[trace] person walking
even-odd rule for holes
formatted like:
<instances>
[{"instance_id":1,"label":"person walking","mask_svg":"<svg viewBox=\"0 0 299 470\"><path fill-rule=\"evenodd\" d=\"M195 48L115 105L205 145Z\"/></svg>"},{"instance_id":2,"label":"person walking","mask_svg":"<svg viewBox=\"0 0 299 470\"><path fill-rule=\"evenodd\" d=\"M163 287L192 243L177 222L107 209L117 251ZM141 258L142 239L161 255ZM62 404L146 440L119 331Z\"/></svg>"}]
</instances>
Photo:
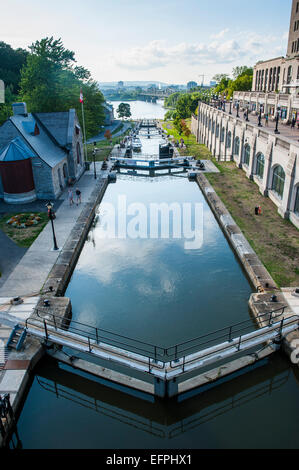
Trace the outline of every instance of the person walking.
<instances>
[{"instance_id":1,"label":"person walking","mask_svg":"<svg viewBox=\"0 0 299 470\"><path fill-rule=\"evenodd\" d=\"M68 190L68 195L69 205L72 206L74 204L73 193L72 189L70 187Z\"/></svg>"},{"instance_id":2,"label":"person walking","mask_svg":"<svg viewBox=\"0 0 299 470\"><path fill-rule=\"evenodd\" d=\"M81 202L81 192L77 187L76 192L76 203L78 207L79 203L81 204L82 200Z\"/></svg>"},{"instance_id":3,"label":"person walking","mask_svg":"<svg viewBox=\"0 0 299 470\"><path fill-rule=\"evenodd\" d=\"M295 127L296 121L294 117L293 116L291 123L291 128L294 129Z\"/></svg>"},{"instance_id":4,"label":"person walking","mask_svg":"<svg viewBox=\"0 0 299 470\"><path fill-rule=\"evenodd\" d=\"M267 113L265 116L265 126L268 127L269 119L269 117Z\"/></svg>"}]
</instances>

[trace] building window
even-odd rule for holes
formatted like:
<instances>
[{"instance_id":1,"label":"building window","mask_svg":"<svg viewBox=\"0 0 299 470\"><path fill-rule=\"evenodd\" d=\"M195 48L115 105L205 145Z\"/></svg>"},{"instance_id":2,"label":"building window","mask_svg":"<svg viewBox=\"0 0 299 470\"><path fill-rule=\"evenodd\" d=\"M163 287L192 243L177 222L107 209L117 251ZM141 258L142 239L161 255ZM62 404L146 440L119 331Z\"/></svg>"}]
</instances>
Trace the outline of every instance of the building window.
<instances>
[{"instance_id":1,"label":"building window","mask_svg":"<svg viewBox=\"0 0 299 470\"><path fill-rule=\"evenodd\" d=\"M227 135L226 147L229 149L231 148L231 132L229 131Z\"/></svg>"},{"instance_id":2,"label":"building window","mask_svg":"<svg viewBox=\"0 0 299 470\"><path fill-rule=\"evenodd\" d=\"M234 143L234 153L233 151L234 155L235 155L239 156L240 148L240 141L239 137L236 137Z\"/></svg>"},{"instance_id":3,"label":"building window","mask_svg":"<svg viewBox=\"0 0 299 470\"><path fill-rule=\"evenodd\" d=\"M80 145L81 144L77 143L77 164L80 165L82 164L81 149Z\"/></svg>"},{"instance_id":4,"label":"building window","mask_svg":"<svg viewBox=\"0 0 299 470\"><path fill-rule=\"evenodd\" d=\"M212 132L214 135L215 129L215 123L213 120L212 127Z\"/></svg>"},{"instance_id":5,"label":"building window","mask_svg":"<svg viewBox=\"0 0 299 470\"><path fill-rule=\"evenodd\" d=\"M211 118L209 121L209 130L211 130Z\"/></svg>"},{"instance_id":6,"label":"building window","mask_svg":"<svg viewBox=\"0 0 299 470\"><path fill-rule=\"evenodd\" d=\"M267 68L265 75L265 91L269 90L268 89L268 75L269 71Z\"/></svg>"},{"instance_id":7,"label":"building window","mask_svg":"<svg viewBox=\"0 0 299 470\"><path fill-rule=\"evenodd\" d=\"M298 216L299 214L299 187L298 185L296 192L295 202L294 211Z\"/></svg>"},{"instance_id":8,"label":"building window","mask_svg":"<svg viewBox=\"0 0 299 470\"><path fill-rule=\"evenodd\" d=\"M224 142L225 128L223 127L221 131L221 135L220 140L222 142Z\"/></svg>"},{"instance_id":9,"label":"building window","mask_svg":"<svg viewBox=\"0 0 299 470\"><path fill-rule=\"evenodd\" d=\"M279 166L276 166L273 172L272 190L281 198L283 197L284 188L285 180L285 173L282 167L278 165Z\"/></svg>"},{"instance_id":10,"label":"building window","mask_svg":"<svg viewBox=\"0 0 299 470\"><path fill-rule=\"evenodd\" d=\"M219 124L217 124L216 131L216 137L219 137Z\"/></svg>"},{"instance_id":11,"label":"building window","mask_svg":"<svg viewBox=\"0 0 299 470\"><path fill-rule=\"evenodd\" d=\"M290 84L292 79L292 66L289 66L288 69L287 80L287 84Z\"/></svg>"},{"instance_id":12,"label":"building window","mask_svg":"<svg viewBox=\"0 0 299 470\"><path fill-rule=\"evenodd\" d=\"M263 154L259 154L257 157L257 161L256 174L259 178L263 179L264 172L265 160L265 159Z\"/></svg>"},{"instance_id":13,"label":"building window","mask_svg":"<svg viewBox=\"0 0 299 470\"><path fill-rule=\"evenodd\" d=\"M277 73L277 78L276 87L277 91L279 89L280 75L281 68L279 67L278 66Z\"/></svg>"},{"instance_id":14,"label":"building window","mask_svg":"<svg viewBox=\"0 0 299 470\"><path fill-rule=\"evenodd\" d=\"M269 77L269 91L272 91L272 73L273 71L271 67Z\"/></svg>"},{"instance_id":15,"label":"building window","mask_svg":"<svg viewBox=\"0 0 299 470\"><path fill-rule=\"evenodd\" d=\"M249 166L250 158L250 153L251 149L249 145L246 145L244 150L244 154L243 163L248 166Z\"/></svg>"}]
</instances>

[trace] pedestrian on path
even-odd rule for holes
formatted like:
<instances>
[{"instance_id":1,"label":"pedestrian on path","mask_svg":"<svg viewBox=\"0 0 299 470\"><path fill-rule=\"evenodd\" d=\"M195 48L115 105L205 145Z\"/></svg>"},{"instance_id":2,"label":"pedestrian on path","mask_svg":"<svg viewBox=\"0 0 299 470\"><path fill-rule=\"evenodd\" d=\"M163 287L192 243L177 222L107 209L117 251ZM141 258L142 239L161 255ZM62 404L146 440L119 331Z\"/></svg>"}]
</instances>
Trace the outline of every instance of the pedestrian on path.
<instances>
[{"instance_id":1,"label":"pedestrian on path","mask_svg":"<svg viewBox=\"0 0 299 470\"><path fill-rule=\"evenodd\" d=\"M267 113L265 116L265 126L268 127L269 123L269 117Z\"/></svg>"},{"instance_id":2,"label":"pedestrian on path","mask_svg":"<svg viewBox=\"0 0 299 470\"><path fill-rule=\"evenodd\" d=\"M81 202L81 192L77 187L76 192L76 203L78 207L79 203L81 204L82 200Z\"/></svg>"},{"instance_id":3,"label":"pedestrian on path","mask_svg":"<svg viewBox=\"0 0 299 470\"><path fill-rule=\"evenodd\" d=\"M295 127L296 121L294 117L293 116L291 123L291 128L294 129Z\"/></svg>"},{"instance_id":4,"label":"pedestrian on path","mask_svg":"<svg viewBox=\"0 0 299 470\"><path fill-rule=\"evenodd\" d=\"M74 204L73 193L72 189L70 188L68 189L68 193L69 205L72 206Z\"/></svg>"}]
</instances>

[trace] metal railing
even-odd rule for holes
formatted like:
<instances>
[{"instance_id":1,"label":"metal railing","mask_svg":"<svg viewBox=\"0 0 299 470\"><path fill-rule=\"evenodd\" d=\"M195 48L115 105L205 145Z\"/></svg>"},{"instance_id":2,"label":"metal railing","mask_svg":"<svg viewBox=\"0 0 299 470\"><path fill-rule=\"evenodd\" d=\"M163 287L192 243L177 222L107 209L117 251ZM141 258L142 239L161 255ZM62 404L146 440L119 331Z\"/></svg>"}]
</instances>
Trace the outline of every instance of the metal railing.
<instances>
[{"instance_id":1,"label":"metal railing","mask_svg":"<svg viewBox=\"0 0 299 470\"><path fill-rule=\"evenodd\" d=\"M252 332L254 325L254 319L249 319L218 330L175 345L165 350L168 357L172 357L176 360L185 356L191 354L195 351L199 351L214 345L232 341L236 337L241 337L246 333ZM270 326L275 318L278 318L283 315L287 306L282 307L258 316L255 318L256 323L265 323Z\"/></svg>"},{"instance_id":2,"label":"metal railing","mask_svg":"<svg viewBox=\"0 0 299 470\"><path fill-rule=\"evenodd\" d=\"M61 316L56 315L51 313L47 314L48 319L41 316L37 309L36 315L45 331L46 340L49 336L49 328L54 328L55 331L59 333L59 330L65 330L66 334L71 333L75 334L85 339L88 343L90 352L92 352L92 342L103 345L103 343L112 346L123 349L127 351L142 355L150 358L154 360L163 360L166 355L165 348L149 343L135 339L103 329L102 329L73 320L62 320ZM26 329L31 325L36 326L35 319L30 318L26 320Z\"/></svg>"},{"instance_id":3,"label":"metal railing","mask_svg":"<svg viewBox=\"0 0 299 470\"><path fill-rule=\"evenodd\" d=\"M200 360L202 363L213 355L219 357L219 361L223 359L222 354L229 352L234 349L234 353L241 352L242 349L247 351L250 347L254 347L254 343L261 344L262 340L269 341L266 337L267 333L265 330L267 326L260 330L256 330L254 337L247 332L247 335L241 334L242 330L245 331L245 328L241 328L238 332L239 336L238 335L233 339L228 339L232 337L229 332L229 337L220 337L213 341L206 341L191 348L191 347L186 348L182 351L178 352L176 358L171 360L170 365L171 369L181 369L183 373L186 371L186 366L196 363ZM272 327L271 333L276 332L275 338L271 340L272 344L275 341L281 341L284 327L288 327L293 330L299 328L299 320L298 316L294 316L287 319L283 319L277 322L277 326L273 328L273 323L270 319L268 327ZM208 350L203 354L199 354L206 349L202 347L208 345L212 347L217 345L221 346L214 351ZM234 342L230 348L229 342L233 343ZM214 357L214 362L218 362L215 359ZM231 352L228 356L232 356ZM217 342L222 340L222 343Z\"/></svg>"},{"instance_id":4,"label":"metal railing","mask_svg":"<svg viewBox=\"0 0 299 470\"><path fill-rule=\"evenodd\" d=\"M57 332L70 333L78 335L87 341L91 353L92 351L92 343L117 347L129 352L132 352L163 363L171 363L171 367L177 367L177 362L183 360L183 366L187 364L186 357L214 346L224 344L223 349L228 347L227 343L231 343L235 338L239 338L238 348L248 340L243 336L254 331L254 322L252 318L198 337L179 343L167 348L133 338L89 325L73 320L64 320L59 316L51 313L47 313L47 318L43 317L38 309L36 313L37 318L30 318L26 320L26 329L31 325L36 326L36 320L40 321L40 327L44 329L46 340L49 336L49 329L53 329ZM255 321L263 326L272 326L284 313L286 308L285 306L257 316ZM277 331L282 331L286 319L282 319L277 327ZM298 317L294 317L294 324L299 322ZM260 336L265 335L265 332L261 330ZM255 335L259 338L259 333Z\"/></svg>"}]
</instances>

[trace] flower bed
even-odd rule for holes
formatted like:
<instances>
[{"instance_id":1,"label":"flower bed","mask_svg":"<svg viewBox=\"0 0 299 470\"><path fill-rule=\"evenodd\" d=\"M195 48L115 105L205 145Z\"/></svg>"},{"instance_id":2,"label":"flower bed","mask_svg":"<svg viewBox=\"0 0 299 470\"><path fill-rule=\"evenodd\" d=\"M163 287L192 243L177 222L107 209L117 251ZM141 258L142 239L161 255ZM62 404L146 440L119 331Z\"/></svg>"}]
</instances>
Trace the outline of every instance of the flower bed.
<instances>
[{"instance_id":1,"label":"flower bed","mask_svg":"<svg viewBox=\"0 0 299 470\"><path fill-rule=\"evenodd\" d=\"M34 226L38 225L41 221L42 220L40 216L36 214L19 214L10 218L6 223L12 227L14 227L20 229L25 229Z\"/></svg>"}]
</instances>

